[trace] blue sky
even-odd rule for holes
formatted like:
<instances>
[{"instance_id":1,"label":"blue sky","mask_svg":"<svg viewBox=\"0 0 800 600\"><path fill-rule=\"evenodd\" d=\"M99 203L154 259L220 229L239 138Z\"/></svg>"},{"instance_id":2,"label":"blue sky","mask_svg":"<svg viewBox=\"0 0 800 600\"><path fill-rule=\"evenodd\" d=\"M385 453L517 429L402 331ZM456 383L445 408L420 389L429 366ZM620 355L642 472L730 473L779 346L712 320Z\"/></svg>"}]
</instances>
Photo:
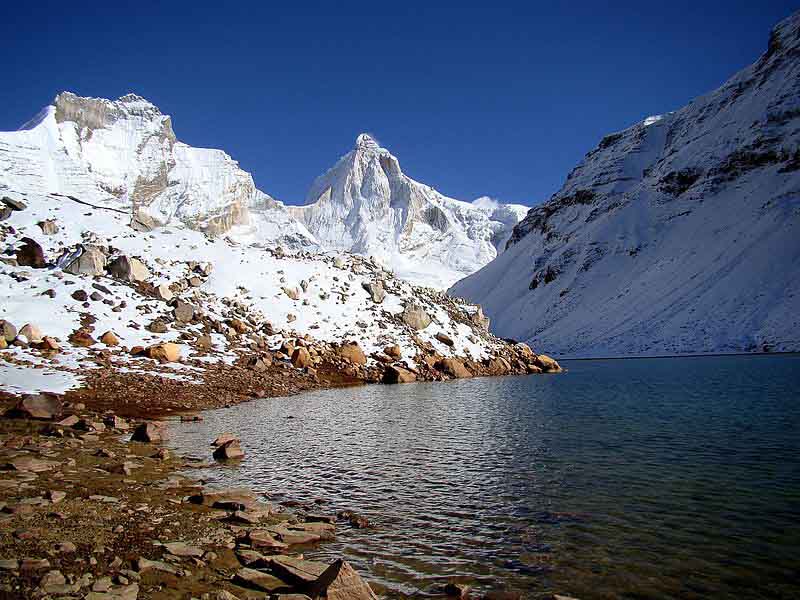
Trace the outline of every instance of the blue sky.
<instances>
[{"instance_id":1,"label":"blue sky","mask_svg":"<svg viewBox=\"0 0 800 600\"><path fill-rule=\"evenodd\" d=\"M115 98L129 92L139 93L173 116L175 134L190 145L222 148L240 162L264 191L293 204L302 202L312 181L351 148L358 132L371 132L399 158L405 173L461 200L486 195L528 204L539 203L559 188L570 169L605 135L651 115L671 110L714 88L765 50L770 27L799 6L779 0L669 3L613 2L481 3L420 2L318 3L211 3L197 2L4 2L0 8L0 74L0 130L16 129L64 88L83 95Z\"/></svg>"}]
</instances>

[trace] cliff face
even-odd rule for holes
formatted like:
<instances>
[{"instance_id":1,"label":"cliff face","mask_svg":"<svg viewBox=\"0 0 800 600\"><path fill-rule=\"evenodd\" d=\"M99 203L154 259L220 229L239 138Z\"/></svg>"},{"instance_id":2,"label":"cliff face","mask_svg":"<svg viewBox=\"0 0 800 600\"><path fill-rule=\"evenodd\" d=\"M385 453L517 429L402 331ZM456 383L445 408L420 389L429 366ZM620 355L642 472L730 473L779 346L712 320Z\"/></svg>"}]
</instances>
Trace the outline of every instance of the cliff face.
<instances>
[{"instance_id":1,"label":"cliff face","mask_svg":"<svg viewBox=\"0 0 800 600\"><path fill-rule=\"evenodd\" d=\"M800 122L800 12L780 23L772 32L766 53L716 90L672 113L652 117L623 131L606 136L568 176L564 185L549 201L532 209L514 230L506 251L483 269L455 285L450 291L483 305L497 334L543 345L563 355L588 356L800 349Z\"/></svg>"}]
</instances>

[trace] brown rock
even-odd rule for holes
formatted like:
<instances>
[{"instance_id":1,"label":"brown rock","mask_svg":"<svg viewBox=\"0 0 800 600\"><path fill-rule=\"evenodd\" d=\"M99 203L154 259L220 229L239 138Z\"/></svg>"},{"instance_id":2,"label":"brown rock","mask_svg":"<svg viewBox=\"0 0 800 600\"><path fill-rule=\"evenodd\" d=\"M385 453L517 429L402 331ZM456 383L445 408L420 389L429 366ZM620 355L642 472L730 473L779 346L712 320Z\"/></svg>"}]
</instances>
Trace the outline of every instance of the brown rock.
<instances>
[{"instance_id":1,"label":"brown rock","mask_svg":"<svg viewBox=\"0 0 800 600\"><path fill-rule=\"evenodd\" d=\"M445 358L435 362L435 367L439 370L455 378L467 378L472 377L472 373L468 371L462 362L455 358Z\"/></svg>"},{"instance_id":2,"label":"brown rock","mask_svg":"<svg viewBox=\"0 0 800 600\"><path fill-rule=\"evenodd\" d=\"M249 328L241 319L233 318L228 321L229 326L235 330L239 334L243 334L247 332Z\"/></svg>"},{"instance_id":3,"label":"brown rock","mask_svg":"<svg viewBox=\"0 0 800 600\"><path fill-rule=\"evenodd\" d=\"M244 457L244 453L237 438L226 442L217 447L213 453L213 457L218 460L240 459Z\"/></svg>"},{"instance_id":4,"label":"brown rock","mask_svg":"<svg viewBox=\"0 0 800 600\"><path fill-rule=\"evenodd\" d=\"M443 332L440 332L435 335L435 339L444 344L450 347L454 346L454 342L452 338Z\"/></svg>"},{"instance_id":5,"label":"brown rock","mask_svg":"<svg viewBox=\"0 0 800 600\"><path fill-rule=\"evenodd\" d=\"M560 366L557 361L548 356L543 354L540 354L535 357L535 364L541 368L545 372L559 372L562 370Z\"/></svg>"},{"instance_id":6,"label":"brown rock","mask_svg":"<svg viewBox=\"0 0 800 600\"><path fill-rule=\"evenodd\" d=\"M74 275L80 275L99 276L105 273L106 260L105 256L98 248L81 246L81 254L71 262L64 270L64 271Z\"/></svg>"},{"instance_id":7,"label":"brown rock","mask_svg":"<svg viewBox=\"0 0 800 600\"><path fill-rule=\"evenodd\" d=\"M223 433L216 438L210 445L217 447L234 440L238 440L238 438L232 434L228 433Z\"/></svg>"},{"instance_id":8,"label":"brown rock","mask_svg":"<svg viewBox=\"0 0 800 600\"><path fill-rule=\"evenodd\" d=\"M384 348L383 352L390 357L397 359L401 358L402 354L402 351L399 345L395 344Z\"/></svg>"},{"instance_id":9,"label":"brown rock","mask_svg":"<svg viewBox=\"0 0 800 600\"><path fill-rule=\"evenodd\" d=\"M150 346L147 350L147 354L149 358L162 362L178 362L181 357L180 347L176 344L170 342L166 342Z\"/></svg>"},{"instance_id":10,"label":"brown rock","mask_svg":"<svg viewBox=\"0 0 800 600\"><path fill-rule=\"evenodd\" d=\"M325 570L322 574L310 587L310 596L315 597L324 596L329 600L377 600L377 596L372 591L369 586L348 563L339 558Z\"/></svg>"},{"instance_id":11,"label":"brown rock","mask_svg":"<svg viewBox=\"0 0 800 600\"><path fill-rule=\"evenodd\" d=\"M5 341L9 343L13 342L17 335L17 328L10 322L6 320L0 320L0 334L4 337Z\"/></svg>"},{"instance_id":12,"label":"brown rock","mask_svg":"<svg viewBox=\"0 0 800 600\"><path fill-rule=\"evenodd\" d=\"M25 237L20 240L24 243L16 252L16 258L18 266L37 268L44 268L46 264L42 247L37 242L30 238Z\"/></svg>"},{"instance_id":13,"label":"brown rock","mask_svg":"<svg viewBox=\"0 0 800 600\"><path fill-rule=\"evenodd\" d=\"M78 330L69 335L69 339L70 343L75 346L82 347L88 347L94 345L96 342L92 336L87 332L82 330Z\"/></svg>"},{"instance_id":14,"label":"brown rock","mask_svg":"<svg viewBox=\"0 0 800 600\"><path fill-rule=\"evenodd\" d=\"M115 346L119 345L120 341L118 337L117 337L115 333L109 330L102 334L101 339L100 337L100 342L108 346Z\"/></svg>"},{"instance_id":15,"label":"brown rock","mask_svg":"<svg viewBox=\"0 0 800 600\"><path fill-rule=\"evenodd\" d=\"M338 353L341 357L357 365L364 365L367 361L366 356L356 341L343 344L339 349Z\"/></svg>"},{"instance_id":16,"label":"brown rock","mask_svg":"<svg viewBox=\"0 0 800 600\"><path fill-rule=\"evenodd\" d=\"M72 298L80 302L86 302L88 299L88 295L86 291L82 290L75 290L71 295Z\"/></svg>"},{"instance_id":17,"label":"brown rock","mask_svg":"<svg viewBox=\"0 0 800 600\"><path fill-rule=\"evenodd\" d=\"M154 292L157 298L164 301L168 302L173 299L174 295L168 285L164 284L160 284L155 288Z\"/></svg>"},{"instance_id":18,"label":"brown rock","mask_svg":"<svg viewBox=\"0 0 800 600\"><path fill-rule=\"evenodd\" d=\"M37 224L45 235L53 235L59 232L59 228L55 219L48 219L43 221L39 221Z\"/></svg>"},{"instance_id":19,"label":"brown rock","mask_svg":"<svg viewBox=\"0 0 800 600\"><path fill-rule=\"evenodd\" d=\"M6 416L36 419L42 419L49 420L57 417L61 414L63 407L61 400L54 396L43 394L26 395L11 409L6 414Z\"/></svg>"},{"instance_id":20,"label":"brown rock","mask_svg":"<svg viewBox=\"0 0 800 600\"><path fill-rule=\"evenodd\" d=\"M272 571L282 579L302 589L304 589L316 582L328 568L327 564L321 562L311 561L285 555L281 555L268 558Z\"/></svg>"},{"instance_id":21,"label":"brown rock","mask_svg":"<svg viewBox=\"0 0 800 600\"><path fill-rule=\"evenodd\" d=\"M310 367L313 365L313 362L309 352L305 347L299 347L294 350L291 356L291 361L293 365L297 368L301 368Z\"/></svg>"},{"instance_id":22,"label":"brown rock","mask_svg":"<svg viewBox=\"0 0 800 600\"><path fill-rule=\"evenodd\" d=\"M57 340L49 336L45 336L42 340L40 347L42 350L56 352L60 351L61 347Z\"/></svg>"},{"instance_id":23,"label":"brown rock","mask_svg":"<svg viewBox=\"0 0 800 600\"><path fill-rule=\"evenodd\" d=\"M145 442L160 442L168 438L166 423L149 421L141 424L135 429L131 438L132 441Z\"/></svg>"},{"instance_id":24,"label":"brown rock","mask_svg":"<svg viewBox=\"0 0 800 600\"><path fill-rule=\"evenodd\" d=\"M151 274L148 268L138 259L122 255L113 260L107 267L110 274L114 277L125 281L134 282L144 281L150 278Z\"/></svg>"},{"instance_id":25,"label":"brown rock","mask_svg":"<svg viewBox=\"0 0 800 600\"><path fill-rule=\"evenodd\" d=\"M208 350L212 349L213 345L212 339L210 335L205 334L197 337L195 341L196 347L202 350Z\"/></svg>"},{"instance_id":26,"label":"brown rock","mask_svg":"<svg viewBox=\"0 0 800 600\"><path fill-rule=\"evenodd\" d=\"M189 323L193 318L195 314L195 307L190 304L177 299L173 313L177 321L184 323Z\"/></svg>"},{"instance_id":27,"label":"brown rock","mask_svg":"<svg viewBox=\"0 0 800 600\"><path fill-rule=\"evenodd\" d=\"M389 365L385 369L382 381L386 384L391 384L410 383L416 381L416 375L410 371L401 367Z\"/></svg>"},{"instance_id":28,"label":"brown rock","mask_svg":"<svg viewBox=\"0 0 800 600\"><path fill-rule=\"evenodd\" d=\"M234 583L243 587L269 593L276 593L280 592L291 591L291 586L274 576L254 569L246 568L242 568L236 574L233 579Z\"/></svg>"},{"instance_id":29,"label":"brown rock","mask_svg":"<svg viewBox=\"0 0 800 600\"><path fill-rule=\"evenodd\" d=\"M431 317L421 306L411 303L407 303L401 315L403 322L413 329L416 330L421 330L426 328L432 321Z\"/></svg>"}]
</instances>

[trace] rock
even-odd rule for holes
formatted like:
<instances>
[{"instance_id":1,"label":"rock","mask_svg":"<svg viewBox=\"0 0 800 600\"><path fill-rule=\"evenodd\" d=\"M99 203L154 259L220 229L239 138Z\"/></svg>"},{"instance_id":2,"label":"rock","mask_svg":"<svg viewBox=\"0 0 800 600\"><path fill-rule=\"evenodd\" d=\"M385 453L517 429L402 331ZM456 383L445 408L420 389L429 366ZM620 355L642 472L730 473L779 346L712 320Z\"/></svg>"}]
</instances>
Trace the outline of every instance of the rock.
<instances>
[{"instance_id":1,"label":"rock","mask_svg":"<svg viewBox=\"0 0 800 600\"><path fill-rule=\"evenodd\" d=\"M7 220L11 215L13 211L12 210L11 208L5 205L0 205L0 222Z\"/></svg>"},{"instance_id":2,"label":"rock","mask_svg":"<svg viewBox=\"0 0 800 600\"><path fill-rule=\"evenodd\" d=\"M244 453L241 447L238 439L232 439L218 446L213 453L213 457L218 460L240 459L244 457Z\"/></svg>"},{"instance_id":3,"label":"rock","mask_svg":"<svg viewBox=\"0 0 800 600\"><path fill-rule=\"evenodd\" d=\"M66 498L66 492L54 490L50 490L47 494L48 499L50 500L52 504L58 504Z\"/></svg>"},{"instance_id":4,"label":"rock","mask_svg":"<svg viewBox=\"0 0 800 600\"><path fill-rule=\"evenodd\" d=\"M467 378L472 377L472 373L468 370L460 360L453 358L446 358L438 360L435 364L435 368L455 378Z\"/></svg>"},{"instance_id":5,"label":"rock","mask_svg":"<svg viewBox=\"0 0 800 600\"><path fill-rule=\"evenodd\" d=\"M53 338L48 336L44 336L40 344L40 347L42 350L56 352L60 351L61 348L59 343Z\"/></svg>"},{"instance_id":6,"label":"rock","mask_svg":"<svg viewBox=\"0 0 800 600\"><path fill-rule=\"evenodd\" d=\"M304 523L290 524L284 523L279 525L268 527L266 529L281 542L291 545L314 543L324 540L331 540L335 538L335 526L327 523Z\"/></svg>"},{"instance_id":7,"label":"rock","mask_svg":"<svg viewBox=\"0 0 800 600\"><path fill-rule=\"evenodd\" d=\"M353 341L353 342L346 343L339 347L338 353L341 357L357 365L365 365L367 361L366 356L357 342Z\"/></svg>"},{"instance_id":8,"label":"rock","mask_svg":"<svg viewBox=\"0 0 800 600\"><path fill-rule=\"evenodd\" d=\"M210 335L205 334L197 337L195 341L195 346L198 348L206 351L212 349L213 345L212 339Z\"/></svg>"},{"instance_id":9,"label":"rock","mask_svg":"<svg viewBox=\"0 0 800 600\"><path fill-rule=\"evenodd\" d=\"M104 254L96 247L87 247L81 246L81 254L64 268L65 272L75 275L81 275L97 276L105 274L106 259Z\"/></svg>"},{"instance_id":10,"label":"rock","mask_svg":"<svg viewBox=\"0 0 800 600\"><path fill-rule=\"evenodd\" d=\"M168 332L168 326L166 322L161 318L157 318L151 322L147 325L147 329L153 333L157 333L159 334Z\"/></svg>"},{"instance_id":11,"label":"rock","mask_svg":"<svg viewBox=\"0 0 800 600\"><path fill-rule=\"evenodd\" d=\"M51 567L50 563L48 559L34 559L28 558L20 561L20 571L35 571L39 570L48 569Z\"/></svg>"},{"instance_id":12,"label":"rock","mask_svg":"<svg viewBox=\"0 0 800 600\"><path fill-rule=\"evenodd\" d=\"M133 582L132 584L115 587L106 592L89 592L84 598L84 600L137 600L139 592L139 585Z\"/></svg>"},{"instance_id":13,"label":"rock","mask_svg":"<svg viewBox=\"0 0 800 600\"><path fill-rule=\"evenodd\" d=\"M336 256L334 259L334 266L337 268L342 269L346 266L346 262L343 256Z\"/></svg>"},{"instance_id":14,"label":"rock","mask_svg":"<svg viewBox=\"0 0 800 600\"><path fill-rule=\"evenodd\" d=\"M199 558L203 556L205 550L194 546L189 545L183 542L172 542L163 544L163 545L169 554L180 557L192 557Z\"/></svg>"},{"instance_id":15,"label":"rock","mask_svg":"<svg viewBox=\"0 0 800 600\"><path fill-rule=\"evenodd\" d=\"M440 332L435 335L435 339L444 344L450 347L454 346L454 342L452 338L443 332Z\"/></svg>"},{"instance_id":16,"label":"rock","mask_svg":"<svg viewBox=\"0 0 800 600\"><path fill-rule=\"evenodd\" d=\"M184 323L189 323L193 318L195 314L195 306L177 299L173 312L177 321Z\"/></svg>"},{"instance_id":17,"label":"rock","mask_svg":"<svg viewBox=\"0 0 800 600\"><path fill-rule=\"evenodd\" d=\"M95 291L89 297L91 300L96 302L99 301L103 300L103 296L99 292Z\"/></svg>"},{"instance_id":18,"label":"rock","mask_svg":"<svg viewBox=\"0 0 800 600\"><path fill-rule=\"evenodd\" d=\"M63 585L66 583L66 579L60 571L56 570L51 570L43 576L40 582L40 586L44 588L55 585Z\"/></svg>"},{"instance_id":19,"label":"rock","mask_svg":"<svg viewBox=\"0 0 800 600\"><path fill-rule=\"evenodd\" d=\"M96 342L92 336L88 332L81 330L73 332L69 337L69 340L72 345L79 347L88 347L94 345Z\"/></svg>"},{"instance_id":20,"label":"rock","mask_svg":"<svg viewBox=\"0 0 800 600\"><path fill-rule=\"evenodd\" d=\"M168 438L166 423L152 422L141 423L134 431L131 440L134 441L151 443L154 442L160 442Z\"/></svg>"},{"instance_id":21,"label":"rock","mask_svg":"<svg viewBox=\"0 0 800 600\"><path fill-rule=\"evenodd\" d=\"M48 220L41 221L36 224L41 228L43 235L53 235L59 232L59 228L57 222L53 219L46 219Z\"/></svg>"},{"instance_id":22,"label":"rock","mask_svg":"<svg viewBox=\"0 0 800 600\"><path fill-rule=\"evenodd\" d=\"M371 524L367 518L352 511L348 510L344 510L339 512L337 516L348 521L350 525L357 529L371 528Z\"/></svg>"},{"instance_id":23,"label":"rock","mask_svg":"<svg viewBox=\"0 0 800 600\"><path fill-rule=\"evenodd\" d=\"M455 582L450 582L445 585L443 590L445 594L451 597L459 598L461 600L466 600L469 596L470 585L463 584Z\"/></svg>"},{"instance_id":24,"label":"rock","mask_svg":"<svg viewBox=\"0 0 800 600\"><path fill-rule=\"evenodd\" d=\"M280 578L304 590L318 580L327 569L328 565L321 562L311 561L285 555L280 555L269 558L270 568Z\"/></svg>"},{"instance_id":25,"label":"rock","mask_svg":"<svg viewBox=\"0 0 800 600\"><path fill-rule=\"evenodd\" d=\"M105 576L107 577L101 577L95 581L92 587L92 591L97 592L106 592L110 590L113 584L111 577Z\"/></svg>"},{"instance_id":26,"label":"rock","mask_svg":"<svg viewBox=\"0 0 800 600\"><path fill-rule=\"evenodd\" d=\"M528 345L524 343L520 342L515 344L514 343L514 348L518 354L520 354L527 360L531 360L535 359L536 355Z\"/></svg>"},{"instance_id":27,"label":"rock","mask_svg":"<svg viewBox=\"0 0 800 600\"><path fill-rule=\"evenodd\" d=\"M489 331L490 323L490 318L485 316L482 310L482 307L478 306L476 311L470 316L470 321L480 329L487 332Z\"/></svg>"},{"instance_id":28,"label":"rock","mask_svg":"<svg viewBox=\"0 0 800 600\"><path fill-rule=\"evenodd\" d=\"M2 198L2 203L13 211L21 211L25 210L28 206L23 202L6 196Z\"/></svg>"},{"instance_id":29,"label":"rock","mask_svg":"<svg viewBox=\"0 0 800 600\"><path fill-rule=\"evenodd\" d=\"M253 548L270 549L268 550L282 551L287 549L288 545L277 540L275 538L272 533L266 530L257 530L251 530L248 534L248 540Z\"/></svg>"},{"instance_id":30,"label":"rock","mask_svg":"<svg viewBox=\"0 0 800 600\"><path fill-rule=\"evenodd\" d=\"M45 394L25 395L13 408L6 412L6 416L21 418L42 419L49 420L59 416L63 410L63 406L61 400L54 396Z\"/></svg>"},{"instance_id":31,"label":"rock","mask_svg":"<svg viewBox=\"0 0 800 600\"><path fill-rule=\"evenodd\" d=\"M300 347L295 349L291 356L291 361L293 366L297 368L301 368L310 367L313 365L313 362L309 352L305 347Z\"/></svg>"},{"instance_id":32,"label":"rock","mask_svg":"<svg viewBox=\"0 0 800 600\"><path fill-rule=\"evenodd\" d=\"M386 384L391 384L410 383L416 381L416 375L408 370L398 366L390 366L385 369L382 381Z\"/></svg>"},{"instance_id":33,"label":"rock","mask_svg":"<svg viewBox=\"0 0 800 600\"><path fill-rule=\"evenodd\" d=\"M540 354L535 356L535 364L541 368L545 372L550 372L552 373L559 372L562 370L558 362L550 357L544 354Z\"/></svg>"},{"instance_id":34,"label":"rock","mask_svg":"<svg viewBox=\"0 0 800 600\"><path fill-rule=\"evenodd\" d=\"M42 247L37 242L30 238L24 237L22 239L23 244L16 252L16 258L18 266L37 268L42 268L46 267L46 263Z\"/></svg>"},{"instance_id":35,"label":"rock","mask_svg":"<svg viewBox=\"0 0 800 600\"><path fill-rule=\"evenodd\" d=\"M238 440L238 438L232 434L228 433L223 433L216 438L210 445L217 447L234 440Z\"/></svg>"},{"instance_id":36,"label":"rock","mask_svg":"<svg viewBox=\"0 0 800 600\"><path fill-rule=\"evenodd\" d=\"M109 273L114 277L118 279L130 282L139 282L147 280L151 277L151 273L144 263L137 259L123 255L116 258L107 267Z\"/></svg>"},{"instance_id":37,"label":"rock","mask_svg":"<svg viewBox=\"0 0 800 600\"><path fill-rule=\"evenodd\" d=\"M0 334L4 337L5 341L9 343L13 342L17 335L17 328L10 322L6 320L0 320Z\"/></svg>"},{"instance_id":38,"label":"rock","mask_svg":"<svg viewBox=\"0 0 800 600\"><path fill-rule=\"evenodd\" d=\"M257 356L253 356L248 359L247 363L247 367L251 370L262 372L267 370L268 365L261 357Z\"/></svg>"},{"instance_id":39,"label":"rock","mask_svg":"<svg viewBox=\"0 0 800 600\"><path fill-rule=\"evenodd\" d=\"M160 284L155 288L154 292L156 297L161 300L168 302L173 299L174 295L168 285L164 284Z\"/></svg>"},{"instance_id":40,"label":"rock","mask_svg":"<svg viewBox=\"0 0 800 600\"><path fill-rule=\"evenodd\" d=\"M120 341L118 337L117 337L115 333L109 330L102 334L101 339L100 337L100 342L108 346L115 346L119 345Z\"/></svg>"},{"instance_id":41,"label":"rock","mask_svg":"<svg viewBox=\"0 0 800 600\"><path fill-rule=\"evenodd\" d=\"M188 283L190 287L200 287L204 281L200 278L195 276L188 278Z\"/></svg>"},{"instance_id":42,"label":"rock","mask_svg":"<svg viewBox=\"0 0 800 600\"><path fill-rule=\"evenodd\" d=\"M421 306L411 303L407 303L401 315L401 318L405 324L415 330L421 330L426 328L432 321L431 317L428 314Z\"/></svg>"},{"instance_id":43,"label":"rock","mask_svg":"<svg viewBox=\"0 0 800 600\"><path fill-rule=\"evenodd\" d=\"M178 575L180 570L164 562L151 560L140 557L137 561L137 569L140 574L145 572L154 570Z\"/></svg>"},{"instance_id":44,"label":"rock","mask_svg":"<svg viewBox=\"0 0 800 600\"><path fill-rule=\"evenodd\" d=\"M376 282L362 282L362 286L367 292L370 296L373 302L378 304L382 303L386 295L386 294L382 281L378 281Z\"/></svg>"},{"instance_id":45,"label":"rock","mask_svg":"<svg viewBox=\"0 0 800 600\"><path fill-rule=\"evenodd\" d=\"M394 359L400 359L402 355L402 351L399 345L395 344L394 345L388 346L384 348L383 352L390 357Z\"/></svg>"},{"instance_id":46,"label":"rock","mask_svg":"<svg viewBox=\"0 0 800 600\"><path fill-rule=\"evenodd\" d=\"M233 579L234 583L243 587L271 593L275 593L287 591L291 591L291 586L274 576L257 570L245 567L239 570L235 575Z\"/></svg>"},{"instance_id":47,"label":"rock","mask_svg":"<svg viewBox=\"0 0 800 600\"><path fill-rule=\"evenodd\" d=\"M76 415L71 415L56 423L56 425L67 427L73 427L80 422L80 418Z\"/></svg>"},{"instance_id":48,"label":"rock","mask_svg":"<svg viewBox=\"0 0 800 600\"><path fill-rule=\"evenodd\" d=\"M296 287L283 287L282 289L289 298L293 300L299 300L301 294L300 290Z\"/></svg>"},{"instance_id":49,"label":"rock","mask_svg":"<svg viewBox=\"0 0 800 600\"><path fill-rule=\"evenodd\" d=\"M346 561L338 559L327 568L322 574L309 588L311 597L325 596L327 600L377 600L377 596L372 591L370 587Z\"/></svg>"},{"instance_id":50,"label":"rock","mask_svg":"<svg viewBox=\"0 0 800 600\"><path fill-rule=\"evenodd\" d=\"M88 295L86 291L82 290L75 290L71 295L72 298L80 302L85 302L87 301L89 296Z\"/></svg>"},{"instance_id":51,"label":"rock","mask_svg":"<svg viewBox=\"0 0 800 600\"><path fill-rule=\"evenodd\" d=\"M147 356L152 359L162 362L178 362L181 357L180 347L176 344L170 342L166 342L150 346L147 350Z\"/></svg>"},{"instance_id":52,"label":"rock","mask_svg":"<svg viewBox=\"0 0 800 600\"><path fill-rule=\"evenodd\" d=\"M19 570L19 561L15 559L0 559L0 571Z\"/></svg>"},{"instance_id":53,"label":"rock","mask_svg":"<svg viewBox=\"0 0 800 600\"><path fill-rule=\"evenodd\" d=\"M155 219L139 208L132 216L130 225L135 231L145 233L153 230L160 226L160 223Z\"/></svg>"},{"instance_id":54,"label":"rock","mask_svg":"<svg viewBox=\"0 0 800 600\"><path fill-rule=\"evenodd\" d=\"M3 336L0 336L0 350L2 350L8 348L8 343Z\"/></svg>"},{"instance_id":55,"label":"rock","mask_svg":"<svg viewBox=\"0 0 800 600\"><path fill-rule=\"evenodd\" d=\"M242 489L231 489L222 491L204 491L189 497L190 503L199 504L209 507L226 510L251 510L257 508L261 505L250 490Z\"/></svg>"},{"instance_id":56,"label":"rock","mask_svg":"<svg viewBox=\"0 0 800 600\"><path fill-rule=\"evenodd\" d=\"M240 319L234 318L228 321L229 326L235 330L237 334L242 334L246 333L249 329L247 325Z\"/></svg>"}]
</instances>

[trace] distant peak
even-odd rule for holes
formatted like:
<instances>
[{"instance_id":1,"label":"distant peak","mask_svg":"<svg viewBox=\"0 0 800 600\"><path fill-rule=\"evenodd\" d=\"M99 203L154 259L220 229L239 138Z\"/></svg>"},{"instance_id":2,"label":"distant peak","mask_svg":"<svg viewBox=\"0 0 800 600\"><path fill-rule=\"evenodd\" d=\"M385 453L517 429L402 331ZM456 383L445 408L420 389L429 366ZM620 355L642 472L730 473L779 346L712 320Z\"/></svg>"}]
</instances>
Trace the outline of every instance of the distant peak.
<instances>
[{"instance_id":1,"label":"distant peak","mask_svg":"<svg viewBox=\"0 0 800 600\"><path fill-rule=\"evenodd\" d=\"M361 133L356 139L356 148L379 148L379 144L370 134L366 133Z\"/></svg>"}]
</instances>

